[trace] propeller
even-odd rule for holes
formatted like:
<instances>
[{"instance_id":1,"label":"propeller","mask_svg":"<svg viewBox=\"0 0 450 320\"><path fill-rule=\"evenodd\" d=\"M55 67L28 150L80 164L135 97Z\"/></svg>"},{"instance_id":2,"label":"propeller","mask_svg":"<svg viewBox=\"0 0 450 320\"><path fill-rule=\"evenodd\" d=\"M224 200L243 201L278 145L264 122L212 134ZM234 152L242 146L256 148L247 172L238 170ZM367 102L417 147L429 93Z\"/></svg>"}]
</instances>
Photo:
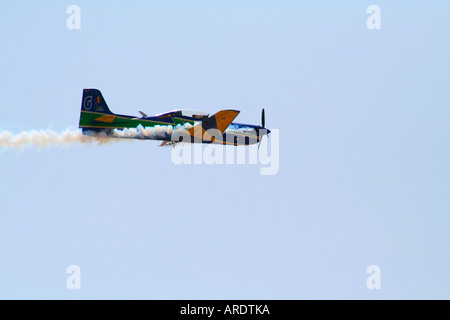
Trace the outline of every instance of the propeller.
<instances>
[{"instance_id":1,"label":"propeller","mask_svg":"<svg viewBox=\"0 0 450 320\"><path fill-rule=\"evenodd\" d=\"M261 115L261 124L264 129L265 127L265 112L263 107Z\"/></svg>"},{"instance_id":2,"label":"propeller","mask_svg":"<svg viewBox=\"0 0 450 320\"><path fill-rule=\"evenodd\" d=\"M261 115L261 125L264 129L265 127L265 112L263 107ZM262 141L263 136L261 136L259 140L258 146L258 150L260 146Z\"/></svg>"}]
</instances>

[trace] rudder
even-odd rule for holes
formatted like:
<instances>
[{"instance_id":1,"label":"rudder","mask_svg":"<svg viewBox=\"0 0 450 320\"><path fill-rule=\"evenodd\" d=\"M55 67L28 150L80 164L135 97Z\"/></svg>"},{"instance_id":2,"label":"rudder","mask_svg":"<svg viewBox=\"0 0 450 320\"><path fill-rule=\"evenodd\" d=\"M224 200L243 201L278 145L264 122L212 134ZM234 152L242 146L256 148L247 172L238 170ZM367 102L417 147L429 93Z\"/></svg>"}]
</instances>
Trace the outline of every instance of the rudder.
<instances>
[{"instance_id":1,"label":"rudder","mask_svg":"<svg viewBox=\"0 0 450 320\"><path fill-rule=\"evenodd\" d=\"M108 107L99 89L84 89L83 92L81 110L86 111L99 113L106 114L113 114Z\"/></svg>"},{"instance_id":2,"label":"rudder","mask_svg":"<svg viewBox=\"0 0 450 320\"><path fill-rule=\"evenodd\" d=\"M99 89L83 89L79 126L79 128L83 128L83 131L87 129L91 129L94 124L95 119L102 115L106 118L113 118L114 114L109 109L106 102L101 93Z\"/></svg>"}]
</instances>

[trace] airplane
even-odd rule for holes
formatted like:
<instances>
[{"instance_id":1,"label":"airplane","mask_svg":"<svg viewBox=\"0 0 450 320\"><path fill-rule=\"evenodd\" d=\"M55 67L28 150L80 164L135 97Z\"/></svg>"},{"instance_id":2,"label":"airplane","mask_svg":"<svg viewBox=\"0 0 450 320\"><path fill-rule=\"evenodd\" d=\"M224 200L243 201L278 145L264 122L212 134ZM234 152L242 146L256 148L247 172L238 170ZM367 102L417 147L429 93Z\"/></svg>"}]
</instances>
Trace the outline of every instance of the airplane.
<instances>
[{"instance_id":1,"label":"airplane","mask_svg":"<svg viewBox=\"0 0 450 320\"><path fill-rule=\"evenodd\" d=\"M158 140L163 142L159 146L175 146L180 143L211 143L238 146L242 145L261 144L262 138L271 132L265 126L265 112L262 108L261 125L242 124L232 122L241 111L235 110L221 110L211 116L207 113L199 111L181 109L171 111L153 116L149 116L142 111L139 111L141 117L117 114L111 112L99 89L83 89L79 127L85 135L115 138L128 138L146 140Z\"/></svg>"}]
</instances>

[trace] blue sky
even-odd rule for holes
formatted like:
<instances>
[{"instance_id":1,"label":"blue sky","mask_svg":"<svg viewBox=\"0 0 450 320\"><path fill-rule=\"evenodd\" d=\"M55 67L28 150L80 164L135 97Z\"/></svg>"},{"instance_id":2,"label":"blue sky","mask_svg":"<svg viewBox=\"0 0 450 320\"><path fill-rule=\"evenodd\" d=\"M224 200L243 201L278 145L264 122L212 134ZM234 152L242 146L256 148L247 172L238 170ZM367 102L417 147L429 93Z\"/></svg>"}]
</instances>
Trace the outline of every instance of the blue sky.
<instances>
[{"instance_id":1,"label":"blue sky","mask_svg":"<svg viewBox=\"0 0 450 320\"><path fill-rule=\"evenodd\" d=\"M0 5L0 73L0 129L12 132L35 129L77 129L83 87L100 89L113 112L138 115L138 109L150 115L178 108L196 109L211 112L231 108L240 110L238 122L259 124L262 106L266 111L266 127L280 130L280 166L277 175L261 176L259 165L175 165L171 160L171 148L158 148L154 141L122 142L105 146L85 145L18 151L0 149L0 298L118 299L330 299L449 299L449 208L449 142L450 62L448 1L401 1L135 1L2 1ZM374 3L381 8L381 30L368 30L366 8ZM81 30L68 30L66 7L74 4L81 8ZM68 290L66 267L77 264L81 271L81 290ZM381 290L368 290L366 268L375 264L381 269Z\"/></svg>"}]
</instances>

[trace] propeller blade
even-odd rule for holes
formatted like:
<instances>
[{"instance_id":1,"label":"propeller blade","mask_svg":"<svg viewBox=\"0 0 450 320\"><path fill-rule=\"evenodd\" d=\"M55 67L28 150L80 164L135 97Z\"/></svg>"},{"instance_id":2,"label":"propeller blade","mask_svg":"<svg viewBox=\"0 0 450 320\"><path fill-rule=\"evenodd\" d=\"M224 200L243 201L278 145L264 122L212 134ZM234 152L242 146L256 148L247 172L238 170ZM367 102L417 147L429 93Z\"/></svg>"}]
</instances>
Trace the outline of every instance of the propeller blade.
<instances>
[{"instance_id":1,"label":"propeller blade","mask_svg":"<svg viewBox=\"0 0 450 320\"><path fill-rule=\"evenodd\" d=\"M265 128L265 112L263 107L262 111L261 118L262 127Z\"/></svg>"}]
</instances>

